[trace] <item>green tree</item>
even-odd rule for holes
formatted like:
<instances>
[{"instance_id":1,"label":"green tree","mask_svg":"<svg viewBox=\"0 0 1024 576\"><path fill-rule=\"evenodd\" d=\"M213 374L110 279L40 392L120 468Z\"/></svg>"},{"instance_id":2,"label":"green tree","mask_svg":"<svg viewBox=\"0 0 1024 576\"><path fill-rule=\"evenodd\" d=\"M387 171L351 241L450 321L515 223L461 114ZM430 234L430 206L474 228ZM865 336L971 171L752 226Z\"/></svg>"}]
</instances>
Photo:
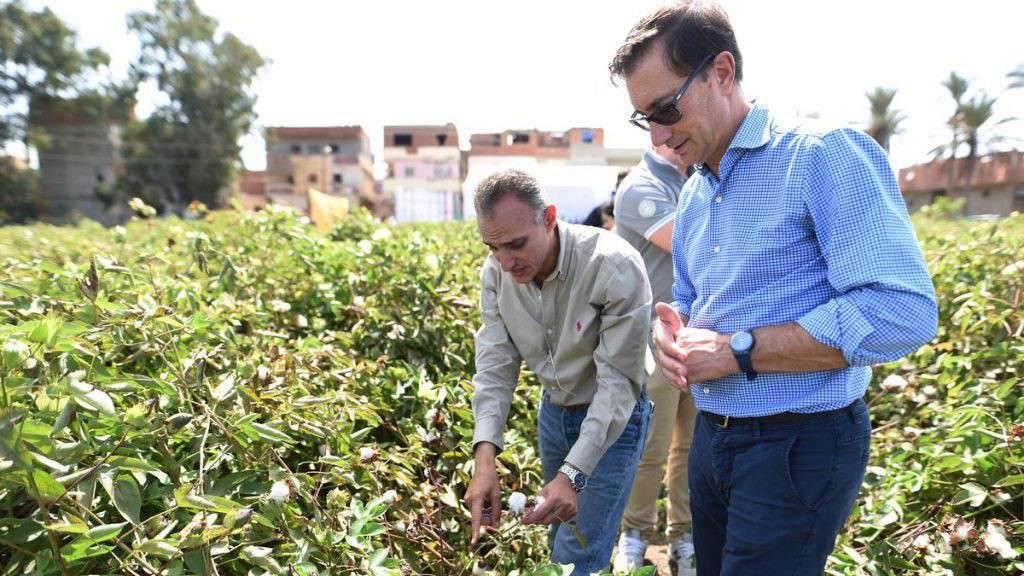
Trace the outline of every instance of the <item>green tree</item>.
<instances>
[{"instance_id":1,"label":"green tree","mask_svg":"<svg viewBox=\"0 0 1024 576\"><path fill-rule=\"evenodd\" d=\"M0 0L0 145L15 140L24 142L27 150L32 143L33 131L28 128L28 111L31 100L38 97L74 97L89 86L90 74L109 64L109 55L97 48L83 49L79 47L77 34L47 7L35 12L28 9L21 0L6 1Z\"/></svg>"},{"instance_id":2,"label":"green tree","mask_svg":"<svg viewBox=\"0 0 1024 576\"><path fill-rule=\"evenodd\" d=\"M892 108L892 102L898 90L881 87L877 87L872 91L865 94L869 101L871 113L867 133L887 151L889 151L891 136L898 132L900 123L906 118L899 110Z\"/></svg>"},{"instance_id":3,"label":"green tree","mask_svg":"<svg viewBox=\"0 0 1024 576\"><path fill-rule=\"evenodd\" d=\"M192 201L198 200L211 207L224 206L225 194L240 163L239 139L249 131L254 121L256 96L251 89L252 82L267 62L255 49L230 33L217 35L218 22L201 12L194 0L157 0L153 12L137 12L129 16L129 29L138 36L141 46L140 60L133 66L133 75L140 81L151 81L168 99L146 120L134 123L126 130L124 156L127 170L112 193L104 194L105 202L119 202L135 195L164 212L180 211Z\"/></svg>"},{"instance_id":4,"label":"green tree","mask_svg":"<svg viewBox=\"0 0 1024 576\"><path fill-rule=\"evenodd\" d=\"M0 225L26 223L38 218L41 212L40 201L38 191L38 177L36 171L28 168L17 166L13 158L0 156Z\"/></svg>"}]
</instances>

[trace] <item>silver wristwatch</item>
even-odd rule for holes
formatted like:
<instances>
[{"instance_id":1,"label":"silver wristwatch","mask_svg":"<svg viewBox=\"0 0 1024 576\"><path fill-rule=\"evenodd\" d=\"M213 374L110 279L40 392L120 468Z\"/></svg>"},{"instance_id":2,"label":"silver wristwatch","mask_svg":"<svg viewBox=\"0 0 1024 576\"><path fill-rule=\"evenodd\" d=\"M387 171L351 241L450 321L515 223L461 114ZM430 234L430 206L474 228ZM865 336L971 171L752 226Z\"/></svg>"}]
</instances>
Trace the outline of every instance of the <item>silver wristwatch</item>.
<instances>
[{"instance_id":1,"label":"silver wristwatch","mask_svg":"<svg viewBox=\"0 0 1024 576\"><path fill-rule=\"evenodd\" d=\"M587 482L587 476L576 468L567 463L563 463L559 469L559 471L568 477L571 485L577 494L581 493L586 486Z\"/></svg>"}]
</instances>

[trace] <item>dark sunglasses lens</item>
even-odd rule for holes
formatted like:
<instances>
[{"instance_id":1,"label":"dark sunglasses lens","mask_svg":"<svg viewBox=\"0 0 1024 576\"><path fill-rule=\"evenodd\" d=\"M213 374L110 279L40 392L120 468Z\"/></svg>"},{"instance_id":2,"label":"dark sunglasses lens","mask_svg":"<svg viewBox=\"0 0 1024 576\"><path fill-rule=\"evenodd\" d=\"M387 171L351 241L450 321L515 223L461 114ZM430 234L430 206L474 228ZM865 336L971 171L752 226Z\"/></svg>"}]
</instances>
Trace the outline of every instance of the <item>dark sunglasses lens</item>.
<instances>
[{"instance_id":1,"label":"dark sunglasses lens","mask_svg":"<svg viewBox=\"0 0 1024 576\"><path fill-rule=\"evenodd\" d=\"M668 106L657 111L648 118L650 122L656 123L662 126L671 126L680 120L681 114L679 110L673 106Z\"/></svg>"},{"instance_id":2,"label":"dark sunglasses lens","mask_svg":"<svg viewBox=\"0 0 1024 576\"><path fill-rule=\"evenodd\" d=\"M649 131L649 126L646 118L640 117L635 118L631 118L630 121L633 125L646 131Z\"/></svg>"}]
</instances>

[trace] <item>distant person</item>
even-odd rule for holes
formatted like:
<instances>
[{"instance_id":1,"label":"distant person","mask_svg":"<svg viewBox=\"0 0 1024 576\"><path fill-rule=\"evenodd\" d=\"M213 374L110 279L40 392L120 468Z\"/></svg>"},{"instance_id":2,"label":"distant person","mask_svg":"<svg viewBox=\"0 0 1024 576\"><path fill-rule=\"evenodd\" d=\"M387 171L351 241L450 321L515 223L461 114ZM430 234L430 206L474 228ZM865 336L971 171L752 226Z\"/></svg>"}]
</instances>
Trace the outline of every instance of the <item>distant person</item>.
<instances>
[{"instance_id":1,"label":"distant person","mask_svg":"<svg viewBox=\"0 0 1024 576\"><path fill-rule=\"evenodd\" d=\"M609 200L601 206L602 228L611 231L615 226L614 200Z\"/></svg>"},{"instance_id":2,"label":"distant person","mask_svg":"<svg viewBox=\"0 0 1024 576\"><path fill-rule=\"evenodd\" d=\"M481 526L499 527L502 498L494 460L503 447L503 435L523 360L537 376L544 387L538 419L540 456L546 485L538 493L546 499L523 519L524 524L549 524L552 562L575 564L573 576L584 576L607 568L623 511L648 434L651 404L645 391L651 294L640 254L620 237L602 230L557 221L556 207L548 202L534 179L521 171L510 170L490 176L476 188L475 201L480 236L491 252L481 269L480 311L482 324L476 335L476 372L474 378L474 474L464 499L472 518L472 544L477 542ZM586 540L582 545L565 522L573 521Z\"/></svg>"},{"instance_id":3,"label":"distant person","mask_svg":"<svg viewBox=\"0 0 1024 576\"><path fill-rule=\"evenodd\" d=\"M673 575L691 576L695 573L693 561L692 524L687 467L696 411L692 396L676 388L658 369L648 378L647 387L655 408L652 420L652 431L637 473L623 518L622 529L613 565L615 573L624 573L642 568L648 543L657 535L658 512L657 503L664 482L668 496L666 533L669 543L669 564ZM661 146L648 151L619 186L615 202L615 231L639 251L643 259L655 302L671 302L673 275L671 243L679 195L686 179L688 166L682 164L671 148Z\"/></svg>"},{"instance_id":4,"label":"distant person","mask_svg":"<svg viewBox=\"0 0 1024 576\"><path fill-rule=\"evenodd\" d=\"M673 233L674 284L671 304L658 302L654 336L661 371L681 389L690 389L699 410L688 465L697 573L701 576L820 575L856 500L869 456L871 421L863 397L871 377L871 364L895 361L933 339L937 328L936 295L887 156L877 143L862 132L847 128L789 127L776 120L766 106L749 102L742 89L743 61L729 18L721 7L711 2L682 2L660 8L636 23L610 64L613 76L623 78L635 112L629 120L650 133L652 145L672 147L681 164L700 165L681 193Z\"/></svg>"}]
</instances>

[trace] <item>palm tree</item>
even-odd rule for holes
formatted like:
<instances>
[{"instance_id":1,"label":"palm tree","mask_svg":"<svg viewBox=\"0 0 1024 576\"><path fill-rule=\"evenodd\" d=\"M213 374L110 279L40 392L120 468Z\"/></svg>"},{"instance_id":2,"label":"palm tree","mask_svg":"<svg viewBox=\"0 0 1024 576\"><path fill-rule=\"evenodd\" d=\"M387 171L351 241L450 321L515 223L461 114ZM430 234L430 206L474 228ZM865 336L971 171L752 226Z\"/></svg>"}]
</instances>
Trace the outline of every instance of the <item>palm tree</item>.
<instances>
[{"instance_id":1,"label":"palm tree","mask_svg":"<svg viewBox=\"0 0 1024 576\"><path fill-rule=\"evenodd\" d=\"M988 97L983 91L969 100L960 104L959 130L968 149L966 159L970 162L977 157L979 146L979 134L984 125L993 117L993 107L997 97ZM985 144L989 145L998 140L998 136L993 136L985 140Z\"/></svg>"},{"instance_id":2,"label":"palm tree","mask_svg":"<svg viewBox=\"0 0 1024 576\"><path fill-rule=\"evenodd\" d=\"M957 153L961 143L961 116L964 97L969 87L969 81L952 70L949 77L941 84L947 89L955 104L954 112L946 122L952 132L951 143L938 146L932 151L937 159L947 154L951 159L955 159Z\"/></svg>"},{"instance_id":3,"label":"palm tree","mask_svg":"<svg viewBox=\"0 0 1024 576\"><path fill-rule=\"evenodd\" d=\"M1010 72L1006 75L1012 80L1008 88L1024 88L1024 62L1018 66L1016 70Z\"/></svg>"},{"instance_id":4,"label":"palm tree","mask_svg":"<svg viewBox=\"0 0 1024 576\"><path fill-rule=\"evenodd\" d=\"M892 102L897 90L881 87L877 87L871 92L866 93L871 109L871 115L867 132L881 146L888 152L890 145L890 139L892 135L898 132L899 125L905 118L901 111L891 108Z\"/></svg>"}]
</instances>

